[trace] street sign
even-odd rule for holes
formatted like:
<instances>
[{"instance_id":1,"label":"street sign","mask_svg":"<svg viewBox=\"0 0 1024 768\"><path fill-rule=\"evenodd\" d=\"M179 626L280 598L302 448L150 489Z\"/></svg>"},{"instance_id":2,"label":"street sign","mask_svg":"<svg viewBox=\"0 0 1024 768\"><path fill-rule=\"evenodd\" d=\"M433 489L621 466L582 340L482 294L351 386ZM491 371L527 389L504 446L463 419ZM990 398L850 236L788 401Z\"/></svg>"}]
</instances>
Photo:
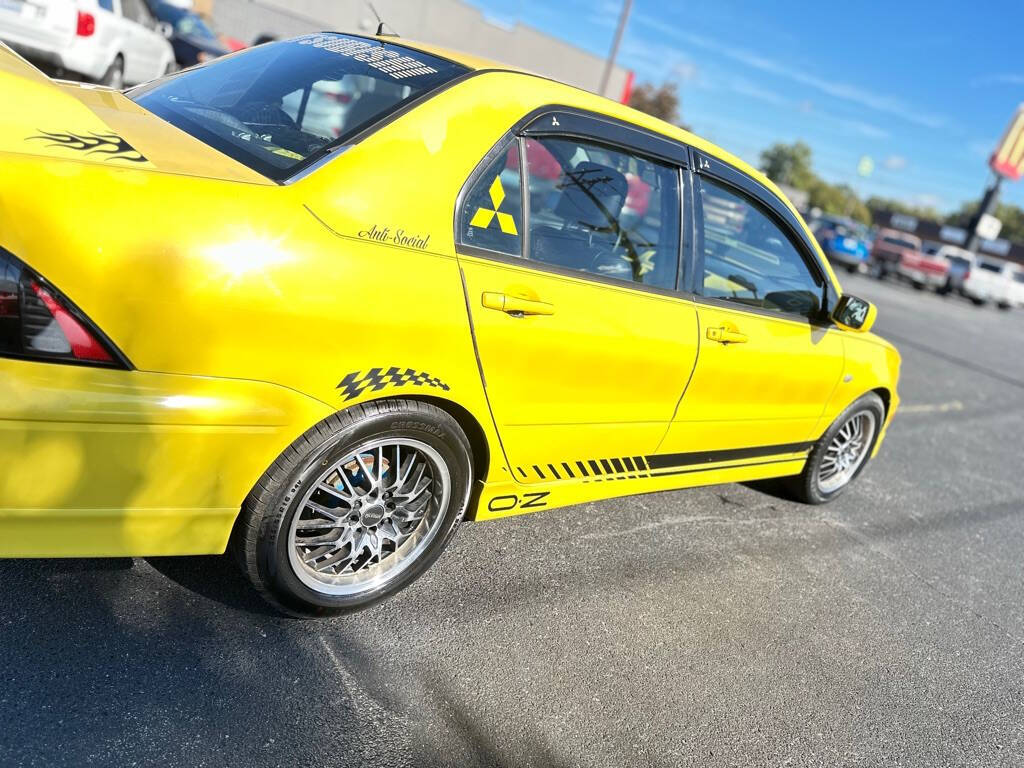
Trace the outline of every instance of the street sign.
<instances>
[{"instance_id":1,"label":"street sign","mask_svg":"<svg viewBox=\"0 0 1024 768\"><path fill-rule=\"evenodd\" d=\"M989 163L991 168L996 174L1014 181L1018 181L1024 173L1024 104L1021 104L1015 113L1007 129L991 157Z\"/></svg>"},{"instance_id":2,"label":"street sign","mask_svg":"<svg viewBox=\"0 0 1024 768\"><path fill-rule=\"evenodd\" d=\"M987 240L996 240L999 236L1003 222L991 214L986 213L981 215L977 224L975 231L978 237Z\"/></svg>"}]
</instances>

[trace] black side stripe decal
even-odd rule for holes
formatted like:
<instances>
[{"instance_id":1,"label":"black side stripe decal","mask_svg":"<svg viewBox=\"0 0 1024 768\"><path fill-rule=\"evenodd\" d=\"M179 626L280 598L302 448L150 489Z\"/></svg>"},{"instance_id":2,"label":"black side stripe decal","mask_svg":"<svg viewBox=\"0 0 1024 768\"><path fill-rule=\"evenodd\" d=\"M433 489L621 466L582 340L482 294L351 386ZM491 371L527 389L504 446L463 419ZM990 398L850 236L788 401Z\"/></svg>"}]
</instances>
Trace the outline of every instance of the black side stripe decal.
<instances>
[{"instance_id":1,"label":"black side stripe decal","mask_svg":"<svg viewBox=\"0 0 1024 768\"><path fill-rule=\"evenodd\" d=\"M646 457L648 466L652 469L663 469L707 463L739 460L807 451L814 446L813 442L800 443L700 452L650 455Z\"/></svg>"},{"instance_id":2,"label":"black side stripe decal","mask_svg":"<svg viewBox=\"0 0 1024 768\"><path fill-rule=\"evenodd\" d=\"M565 473L565 478L554 463L547 463L550 479L538 465L532 465L532 469L540 480L577 479L571 464L575 464L584 482L633 478L657 477L716 469L726 469L784 462L794 459L778 459L758 463L730 464L726 466L704 467L700 465L742 461L755 458L776 457L786 454L806 453L814 446L813 442L787 444L712 451L649 455L595 460L591 459L560 463ZM521 466L515 469L523 479L528 479L527 473Z\"/></svg>"}]
</instances>

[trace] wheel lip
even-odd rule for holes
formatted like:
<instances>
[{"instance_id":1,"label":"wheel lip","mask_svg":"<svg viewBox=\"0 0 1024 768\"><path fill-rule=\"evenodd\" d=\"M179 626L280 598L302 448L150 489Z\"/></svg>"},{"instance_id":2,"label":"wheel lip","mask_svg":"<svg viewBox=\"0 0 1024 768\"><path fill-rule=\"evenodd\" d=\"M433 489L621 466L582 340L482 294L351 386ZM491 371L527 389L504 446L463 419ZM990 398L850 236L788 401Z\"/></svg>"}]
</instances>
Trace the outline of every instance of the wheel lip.
<instances>
[{"instance_id":1,"label":"wheel lip","mask_svg":"<svg viewBox=\"0 0 1024 768\"><path fill-rule=\"evenodd\" d=\"M351 455L373 450L382 445L402 445L420 450L430 459L438 479L443 479L441 498L434 506L432 518L424 535L417 539L411 552L407 552L376 576L365 576L340 584L333 584L315 577L310 569L306 568L297 554L296 531L303 507L321 479L332 472L338 462L334 462L328 472L308 473L302 484L308 484L291 513L286 544L288 561L291 573L302 585L318 595L336 598L360 599L381 591L394 583L427 552L441 529L451 498L453 482L450 469L439 451L424 441L410 437L388 436L363 441L339 455L339 461ZM400 548L384 562L390 561L398 555ZM372 574L380 564L368 570Z\"/></svg>"},{"instance_id":2,"label":"wheel lip","mask_svg":"<svg viewBox=\"0 0 1024 768\"><path fill-rule=\"evenodd\" d=\"M819 492L825 496L829 496L837 493L846 487L857 475L864 465L874 445L878 430L879 419L876 413L871 409L865 408L850 415L838 425L829 442L823 446L822 454L818 461L815 470L815 482ZM830 476L826 484L822 480L822 464L826 455L832 446L836 445L844 428L851 423L859 419L867 419L867 428L863 435L862 444L853 462L843 469ZM844 446L847 441L843 441L840 447Z\"/></svg>"}]
</instances>

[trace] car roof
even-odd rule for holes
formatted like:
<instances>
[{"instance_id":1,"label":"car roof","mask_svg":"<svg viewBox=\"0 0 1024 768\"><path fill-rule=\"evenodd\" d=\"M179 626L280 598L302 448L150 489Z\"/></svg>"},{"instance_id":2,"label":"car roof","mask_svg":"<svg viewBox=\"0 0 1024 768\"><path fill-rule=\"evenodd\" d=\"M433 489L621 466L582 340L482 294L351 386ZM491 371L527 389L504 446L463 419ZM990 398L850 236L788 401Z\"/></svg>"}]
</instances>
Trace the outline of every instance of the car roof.
<instances>
[{"instance_id":1,"label":"car roof","mask_svg":"<svg viewBox=\"0 0 1024 768\"><path fill-rule=\"evenodd\" d=\"M452 61L477 71L495 70L543 78L572 90L588 101L587 107L592 110L625 121L684 143L696 149L732 165L765 186L788 205L794 213L798 213L786 195L763 173L733 154L710 142L677 126L613 100L534 72L488 59L467 54L444 47L389 35L369 36L383 43L401 46L420 51Z\"/></svg>"}]
</instances>

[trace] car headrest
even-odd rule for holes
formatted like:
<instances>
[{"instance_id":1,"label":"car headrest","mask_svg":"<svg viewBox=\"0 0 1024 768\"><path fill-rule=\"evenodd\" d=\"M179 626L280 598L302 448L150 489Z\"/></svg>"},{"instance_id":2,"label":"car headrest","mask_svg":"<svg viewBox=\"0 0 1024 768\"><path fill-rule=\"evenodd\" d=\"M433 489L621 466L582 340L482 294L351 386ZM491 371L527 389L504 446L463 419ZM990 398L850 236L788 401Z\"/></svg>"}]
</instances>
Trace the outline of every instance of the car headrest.
<instances>
[{"instance_id":1,"label":"car headrest","mask_svg":"<svg viewBox=\"0 0 1024 768\"><path fill-rule=\"evenodd\" d=\"M586 161L578 164L574 169L566 171L563 177L561 195L554 212L567 223L586 227L590 229L609 229L619 217L628 193L628 183L624 174L609 166Z\"/></svg>"}]
</instances>

